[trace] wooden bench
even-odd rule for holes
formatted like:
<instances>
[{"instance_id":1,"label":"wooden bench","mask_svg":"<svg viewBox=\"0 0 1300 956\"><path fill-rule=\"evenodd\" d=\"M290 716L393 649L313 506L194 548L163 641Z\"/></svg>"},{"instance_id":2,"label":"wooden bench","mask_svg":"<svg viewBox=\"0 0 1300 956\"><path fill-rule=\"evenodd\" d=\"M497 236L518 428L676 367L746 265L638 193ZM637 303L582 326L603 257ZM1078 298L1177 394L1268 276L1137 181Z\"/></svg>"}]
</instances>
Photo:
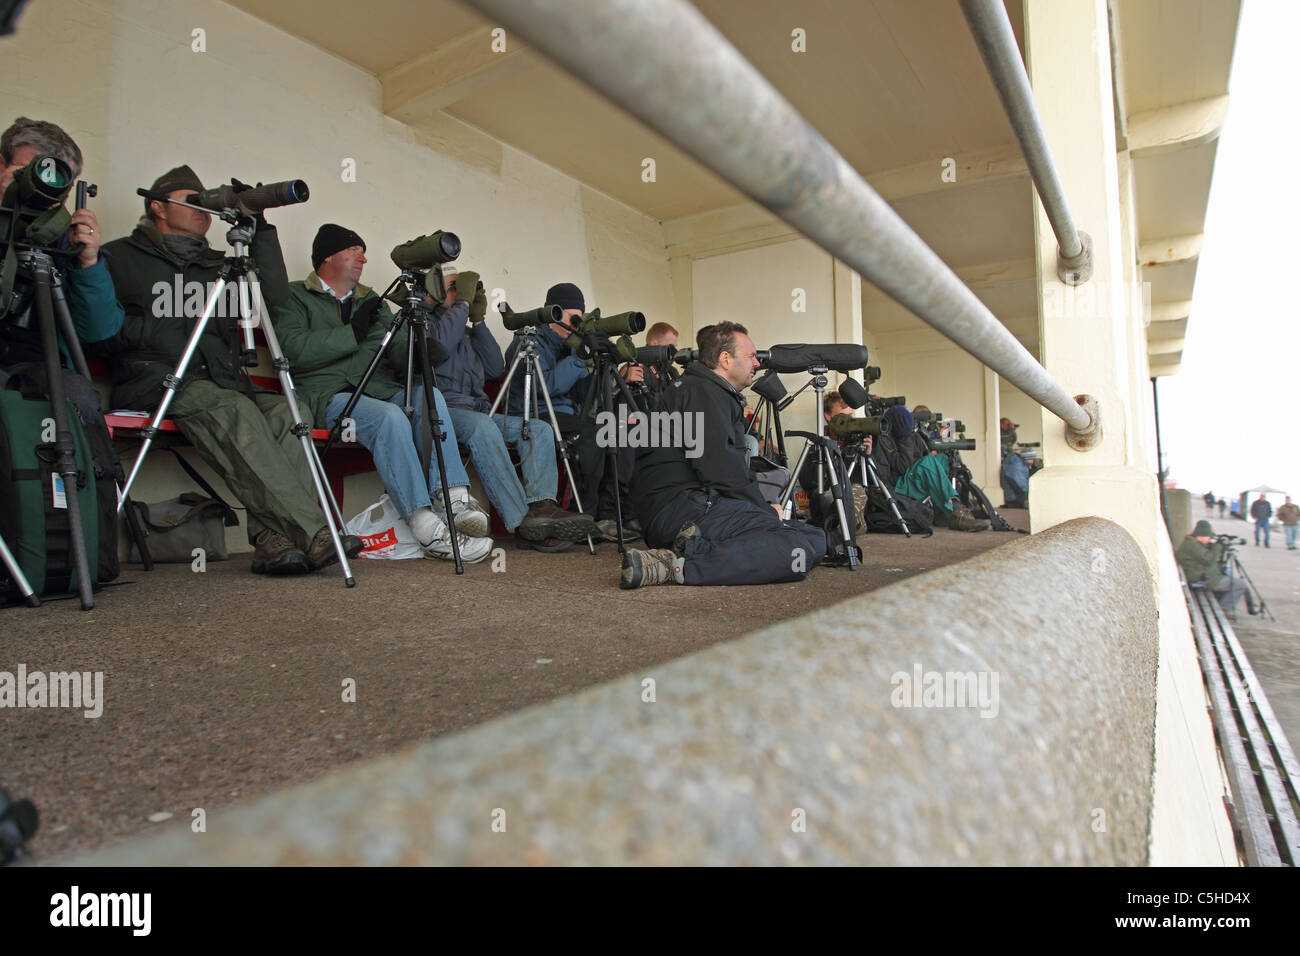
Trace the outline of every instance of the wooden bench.
<instances>
[{"instance_id":1,"label":"wooden bench","mask_svg":"<svg viewBox=\"0 0 1300 956\"><path fill-rule=\"evenodd\" d=\"M1183 588L1200 657L1201 668L1211 701L1211 715L1233 796L1229 803L1236 834L1249 866L1300 866L1300 822L1295 811L1296 787L1300 782L1300 765L1228 620L1214 594L1198 586L1189 586L1183 577Z\"/></svg>"},{"instance_id":2,"label":"wooden bench","mask_svg":"<svg viewBox=\"0 0 1300 956\"><path fill-rule=\"evenodd\" d=\"M341 510L343 509L345 478L375 470L373 460L368 450L358 443L335 443L323 462L330 487ZM144 441L143 429L150 419L110 412L104 416L111 438L115 441ZM186 444L186 440L173 420L166 418L159 425L155 443L167 445ZM279 378L250 374L250 380L257 386L277 393L281 391ZM109 377L108 365L101 360L89 359L88 363L93 379L107 381ZM330 436L329 429L314 428L311 437L322 449ZM146 412L151 418L156 408Z\"/></svg>"}]
</instances>

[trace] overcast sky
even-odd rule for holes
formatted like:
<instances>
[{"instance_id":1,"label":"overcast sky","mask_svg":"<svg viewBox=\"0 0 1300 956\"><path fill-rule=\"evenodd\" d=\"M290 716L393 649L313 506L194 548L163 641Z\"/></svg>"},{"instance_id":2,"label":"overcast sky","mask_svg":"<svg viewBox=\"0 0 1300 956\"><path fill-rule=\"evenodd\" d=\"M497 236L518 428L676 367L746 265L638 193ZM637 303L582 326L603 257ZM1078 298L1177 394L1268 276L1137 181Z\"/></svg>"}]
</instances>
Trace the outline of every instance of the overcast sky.
<instances>
[{"instance_id":1,"label":"overcast sky","mask_svg":"<svg viewBox=\"0 0 1300 956\"><path fill-rule=\"evenodd\" d=\"M1225 498L1262 483L1283 489L1300 501L1300 398L1300 341L1297 281L1300 277L1300 191L1300 115L1297 40L1300 35L1300 3L1295 0L1245 0L1232 64L1229 111L1218 149L1181 371L1159 381L1160 420L1166 462L1179 486L1201 494L1208 489Z\"/></svg>"}]
</instances>

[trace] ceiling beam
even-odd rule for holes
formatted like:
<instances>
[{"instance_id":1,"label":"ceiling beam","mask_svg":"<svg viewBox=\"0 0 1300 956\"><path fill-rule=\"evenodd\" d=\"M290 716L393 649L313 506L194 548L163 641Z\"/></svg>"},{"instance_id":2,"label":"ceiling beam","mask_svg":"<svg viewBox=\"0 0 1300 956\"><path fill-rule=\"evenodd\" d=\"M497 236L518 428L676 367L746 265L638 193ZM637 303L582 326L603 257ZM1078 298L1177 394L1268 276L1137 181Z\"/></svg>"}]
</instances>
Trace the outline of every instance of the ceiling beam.
<instances>
[{"instance_id":1,"label":"ceiling beam","mask_svg":"<svg viewBox=\"0 0 1300 956\"><path fill-rule=\"evenodd\" d=\"M1153 156L1210 142L1219 136L1226 117L1229 97L1224 95L1131 115L1128 119L1128 148L1134 157Z\"/></svg>"},{"instance_id":2,"label":"ceiling beam","mask_svg":"<svg viewBox=\"0 0 1300 956\"><path fill-rule=\"evenodd\" d=\"M1203 244L1203 233L1183 236L1166 237L1145 241L1139 245L1138 263L1145 268L1150 268L1185 263L1199 257Z\"/></svg>"},{"instance_id":3,"label":"ceiling beam","mask_svg":"<svg viewBox=\"0 0 1300 956\"><path fill-rule=\"evenodd\" d=\"M982 263L953 270L956 274L968 287L975 289L979 287L1027 283L1036 283L1038 276L1035 259L1025 258L1000 262ZM864 301L886 298L885 294L875 286L864 280L862 285Z\"/></svg>"},{"instance_id":4,"label":"ceiling beam","mask_svg":"<svg viewBox=\"0 0 1300 956\"><path fill-rule=\"evenodd\" d=\"M445 43L431 51L388 70L379 77L383 92L383 109L386 114L409 124L427 117L484 88L504 81L539 62L538 56L511 34L503 52L492 52L494 26L486 25Z\"/></svg>"},{"instance_id":5,"label":"ceiling beam","mask_svg":"<svg viewBox=\"0 0 1300 956\"><path fill-rule=\"evenodd\" d=\"M700 258L803 238L801 234L755 203L746 203L666 221L664 225L669 257L684 256ZM1028 171L1018 148L1015 144L954 155L951 168L956 181L946 182L943 178L944 167L941 158L866 175L867 182L889 203L917 196L1018 177L1028 178Z\"/></svg>"},{"instance_id":6,"label":"ceiling beam","mask_svg":"<svg viewBox=\"0 0 1300 956\"><path fill-rule=\"evenodd\" d=\"M865 175L868 183L888 202L978 183L989 183L1009 178L1028 177L1028 170L1018 144L1012 144L927 160L920 163ZM943 177L946 158L954 161L946 167L952 170L948 182Z\"/></svg>"}]
</instances>

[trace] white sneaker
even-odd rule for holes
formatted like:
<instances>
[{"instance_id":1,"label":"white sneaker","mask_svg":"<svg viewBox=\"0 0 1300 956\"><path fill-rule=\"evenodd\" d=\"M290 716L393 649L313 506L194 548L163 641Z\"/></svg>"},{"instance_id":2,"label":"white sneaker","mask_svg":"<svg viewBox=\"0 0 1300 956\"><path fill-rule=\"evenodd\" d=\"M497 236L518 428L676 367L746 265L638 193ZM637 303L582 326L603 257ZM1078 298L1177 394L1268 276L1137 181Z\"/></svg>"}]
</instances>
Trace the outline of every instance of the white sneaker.
<instances>
[{"instance_id":1,"label":"white sneaker","mask_svg":"<svg viewBox=\"0 0 1300 956\"><path fill-rule=\"evenodd\" d=\"M490 537L471 537L457 532L456 541L463 564L478 563L486 558L492 551L493 541ZM441 533L432 543L423 546L426 556L444 560L454 560L451 539L444 524L441 525Z\"/></svg>"},{"instance_id":2,"label":"white sneaker","mask_svg":"<svg viewBox=\"0 0 1300 956\"><path fill-rule=\"evenodd\" d=\"M454 523L458 532L471 537L488 537L491 533L489 518L480 504L470 495L464 500L453 500L452 509Z\"/></svg>"},{"instance_id":3,"label":"white sneaker","mask_svg":"<svg viewBox=\"0 0 1300 956\"><path fill-rule=\"evenodd\" d=\"M446 535L446 526L429 507L422 507L413 512L408 519L408 525L417 541L422 547L427 549L432 543Z\"/></svg>"}]
</instances>

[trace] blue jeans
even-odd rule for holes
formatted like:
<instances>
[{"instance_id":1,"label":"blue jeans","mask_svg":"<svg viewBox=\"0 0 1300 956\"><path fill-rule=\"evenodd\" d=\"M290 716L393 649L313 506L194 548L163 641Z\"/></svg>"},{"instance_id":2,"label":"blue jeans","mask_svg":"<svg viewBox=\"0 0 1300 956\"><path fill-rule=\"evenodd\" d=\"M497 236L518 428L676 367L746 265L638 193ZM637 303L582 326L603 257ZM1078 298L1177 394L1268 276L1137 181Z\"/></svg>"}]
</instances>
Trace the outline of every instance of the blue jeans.
<instances>
[{"instance_id":1,"label":"blue jeans","mask_svg":"<svg viewBox=\"0 0 1300 956\"><path fill-rule=\"evenodd\" d=\"M469 450L469 454L486 494L508 529L513 531L526 517L529 503L556 498L558 481L553 430L548 423L537 419L530 419L531 441L521 442L522 421L516 416L508 420L502 415L491 416L473 410L453 407L449 412L457 434ZM506 448L507 441L516 444L524 479L522 485Z\"/></svg>"},{"instance_id":2,"label":"blue jeans","mask_svg":"<svg viewBox=\"0 0 1300 956\"><path fill-rule=\"evenodd\" d=\"M1264 537L1264 544L1267 548L1270 543L1270 536L1269 519L1263 518L1255 520L1255 545L1258 546L1260 542L1261 530Z\"/></svg>"},{"instance_id":3,"label":"blue jeans","mask_svg":"<svg viewBox=\"0 0 1300 956\"><path fill-rule=\"evenodd\" d=\"M1286 545L1290 549L1294 549L1297 544L1297 535L1300 530L1300 525L1283 525Z\"/></svg>"},{"instance_id":4,"label":"blue jeans","mask_svg":"<svg viewBox=\"0 0 1300 956\"><path fill-rule=\"evenodd\" d=\"M405 520L418 508L432 507L431 492L440 490L436 451L431 451L429 471L427 481L421 479L420 446L420 429L425 409L423 386L419 386L415 399L415 421L408 420L402 408L404 392L400 391L387 401L361 396L352 414L356 427L356 440L371 452L379 476L395 506ZM441 392L434 388L435 407L445 435L441 443L449 488L469 484L469 479L458 452L456 431ZM337 393L326 405L324 428L332 428L344 409L352 393Z\"/></svg>"}]
</instances>

